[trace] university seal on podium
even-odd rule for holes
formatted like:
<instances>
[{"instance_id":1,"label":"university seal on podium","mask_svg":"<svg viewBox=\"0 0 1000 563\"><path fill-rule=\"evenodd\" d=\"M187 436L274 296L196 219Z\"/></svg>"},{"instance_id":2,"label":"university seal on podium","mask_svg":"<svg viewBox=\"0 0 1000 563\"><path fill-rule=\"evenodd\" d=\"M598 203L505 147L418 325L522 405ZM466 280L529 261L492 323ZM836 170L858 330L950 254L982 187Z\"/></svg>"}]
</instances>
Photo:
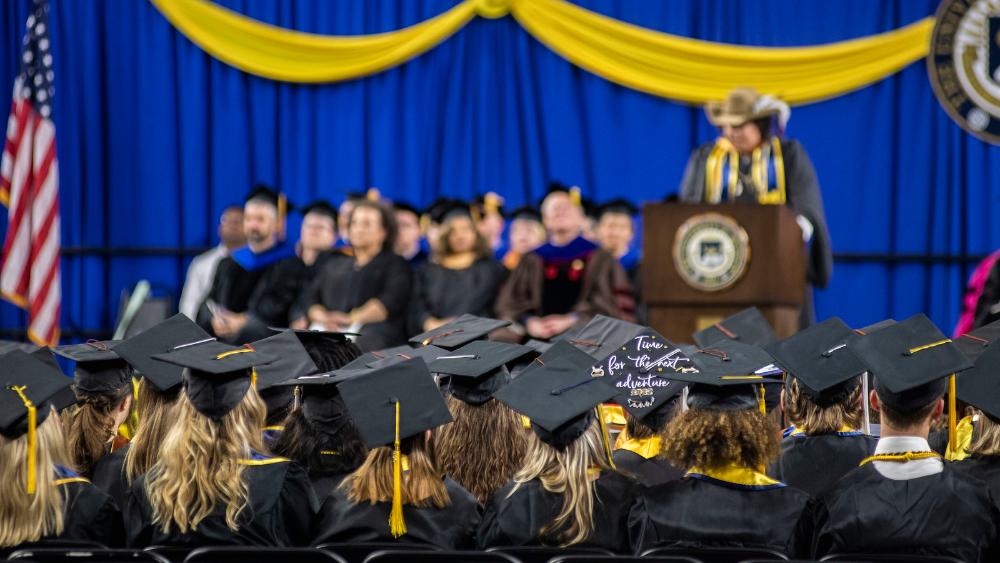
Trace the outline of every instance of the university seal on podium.
<instances>
[{"instance_id":1,"label":"university seal on podium","mask_svg":"<svg viewBox=\"0 0 1000 563\"><path fill-rule=\"evenodd\" d=\"M688 218L678 229L673 250L673 258L677 271L685 282L696 289L704 291L719 291L727 288L739 281L746 272L750 257L749 237L746 231L732 218L718 213L703 213Z\"/></svg>"},{"instance_id":2,"label":"university seal on podium","mask_svg":"<svg viewBox=\"0 0 1000 563\"><path fill-rule=\"evenodd\" d=\"M946 111L960 126L981 139L1000 145L1000 3L987 0L944 0L939 6L927 61L929 77L935 94Z\"/></svg>"}]
</instances>

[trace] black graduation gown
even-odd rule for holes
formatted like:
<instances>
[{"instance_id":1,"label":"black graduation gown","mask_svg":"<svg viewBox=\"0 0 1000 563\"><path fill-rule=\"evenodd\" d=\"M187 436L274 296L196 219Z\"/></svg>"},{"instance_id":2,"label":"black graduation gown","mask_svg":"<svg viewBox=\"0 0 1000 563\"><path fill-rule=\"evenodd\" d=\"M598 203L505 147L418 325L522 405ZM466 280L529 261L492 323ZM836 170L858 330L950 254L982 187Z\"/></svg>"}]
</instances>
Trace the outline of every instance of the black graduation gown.
<instances>
[{"instance_id":1,"label":"black graduation gown","mask_svg":"<svg viewBox=\"0 0 1000 563\"><path fill-rule=\"evenodd\" d=\"M430 544L443 549L454 550L471 549L474 545L475 530L480 521L480 512L475 497L451 479L445 478L444 483L452 503L447 508L403 506L403 514L407 532L397 539L392 536L389 525L391 502L356 504L348 501L345 494L337 490L325 500L319 514L316 535L312 544L389 542Z\"/></svg>"},{"instance_id":2,"label":"black graduation gown","mask_svg":"<svg viewBox=\"0 0 1000 563\"><path fill-rule=\"evenodd\" d=\"M294 255L256 269L246 270L231 256L222 259L219 263L206 302L201 305L197 317L197 323L214 336L211 324L212 315L207 305L209 299L232 312L248 314L248 322L240 332L225 341L240 344L265 338L274 334L266 327L273 326L280 327L287 326L290 312L302 285L305 269L304 263Z\"/></svg>"},{"instance_id":3,"label":"black graduation gown","mask_svg":"<svg viewBox=\"0 0 1000 563\"><path fill-rule=\"evenodd\" d=\"M831 553L894 553L950 556L966 562L998 561L996 549L1000 516L987 487L980 481L946 463L941 473L908 480L894 480L882 476L872 464L866 464L849 473L824 493L812 501L804 512L796 537L796 555L805 558L820 558Z\"/></svg>"},{"instance_id":4,"label":"black graduation gown","mask_svg":"<svg viewBox=\"0 0 1000 563\"><path fill-rule=\"evenodd\" d=\"M649 488L639 496L632 507L629 517L629 532L632 550L637 554L655 547L746 547L771 549L783 552L788 552L796 524L809 498L805 492L791 487L779 485L757 489L705 478L685 477L679 480Z\"/></svg>"},{"instance_id":5,"label":"black graduation gown","mask_svg":"<svg viewBox=\"0 0 1000 563\"><path fill-rule=\"evenodd\" d=\"M364 266L358 267L355 257L328 261L319 275L306 288L301 300L306 310L317 303L329 310L348 312L374 298L380 301L388 313L388 319L383 322L366 325L361 329L357 344L364 351L381 349L405 343L407 307L411 291L412 271L406 260L388 250L383 250Z\"/></svg>"},{"instance_id":6,"label":"black graduation gown","mask_svg":"<svg viewBox=\"0 0 1000 563\"><path fill-rule=\"evenodd\" d=\"M225 521L225 510L221 506L199 523L196 530L182 534L174 530L164 533L159 525L152 523L152 510L145 491L145 477L138 478L127 493L126 514L127 544L132 547L143 547L151 545L187 546L192 547L208 545L249 545L287 547L308 545L312 535L311 523L318 504L306 473L301 467L293 462L281 461L260 465L250 465L245 471L249 492L248 507L239 515L237 532L229 529Z\"/></svg>"},{"instance_id":7,"label":"black graduation gown","mask_svg":"<svg viewBox=\"0 0 1000 563\"><path fill-rule=\"evenodd\" d=\"M683 476L684 472L676 468L664 459L657 457L647 459L631 451L619 449L614 451L612 458L618 471L631 476L642 485L647 487L660 484L679 479Z\"/></svg>"},{"instance_id":8,"label":"black graduation gown","mask_svg":"<svg viewBox=\"0 0 1000 563\"><path fill-rule=\"evenodd\" d=\"M477 544L480 549L506 546L559 545L561 541L557 537L540 538L540 530L553 521L562 508L563 500L561 495L545 491L538 479L521 485L513 496L507 497L515 485L512 481L496 492L487 505L477 536ZM604 548L620 553L626 552L628 547L627 519L629 506L639 487L630 477L613 471L603 472L595 482L594 528L591 537L577 545Z\"/></svg>"},{"instance_id":9,"label":"black graduation gown","mask_svg":"<svg viewBox=\"0 0 1000 563\"><path fill-rule=\"evenodd\" d=\"M124 542L124 530L121 512L111 497L86 480L75 476L64 479L64 484L59 485L64 496L64 529L57 539L94 541L109 547L121 546Z\"/></svg>"},{"instance_id":10,"label":"black graduation gown","mask_svg":"<svg viewBox=\"0 0 1000 563\"><path fill-rule=\"evenodd\" d=\"M494 317L493 305L500 287L506 276L506 269L498 262L492 258L478 260L465 269L452 269L430 262L424 263L415 273L414 290L410 314L410 333L417 334L424 331L424 322L430 317L441 319L468 314L485 317Z\"/></svg>"},{"instance_id":11,"label":"black graduation gown","mask_svg":"<svg viewBox=\"0 0 1000 563\"><path fill-rule=\"evenodd\" d=\"M328 474L310 474L310 480L320 505L322 505L325 501L348 475L350 475L350 471L346 473Z\"/></svg>"},{"instance_id":12,"label":"black graduation gown","mask_svg":"<svg viewBox=\"0 0 1000 563\"><path fill-rule=\"evenodd\" d=\"M1000 457L995 457L975 456L975 455L951 465L955 469L969 474L987 484L993 497L994 501L1000 503Z\"/></svg>"},{"instance_id":13,"label":"black graduation gown","mask_svg":"<svg viewBox=\"0 0 1000 563\"><path fill-rule=\"evenodd\" d=\"M877 438L858 433L833 433L813 436L792 435L782 440L780 457L768 472L768 476L804 491L811 496L816 496L859 465L862 460L873 454L877 443Z\"/></svg>"},{"instance_id":14,"label":"black graduation gown","mask_svg":"<svg viewBox=\"0 0 1000 563\"><path fill-rule=\"evenodd\" d=\"M128 486L124 470L125 455L130 445L126 445L98 459L92 470L91 482L97 487L112 497L117 505L121 507L125 507L125 499Z\"/></svg>"}]
</instances>

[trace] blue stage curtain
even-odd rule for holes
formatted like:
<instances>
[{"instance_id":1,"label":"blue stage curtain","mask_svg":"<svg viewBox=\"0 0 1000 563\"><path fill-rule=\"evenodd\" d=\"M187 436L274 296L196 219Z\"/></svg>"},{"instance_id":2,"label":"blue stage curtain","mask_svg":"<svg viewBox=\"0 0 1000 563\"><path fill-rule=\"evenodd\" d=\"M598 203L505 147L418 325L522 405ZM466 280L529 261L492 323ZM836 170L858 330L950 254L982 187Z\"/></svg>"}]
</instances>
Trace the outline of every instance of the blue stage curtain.
<instances>
[{"instance_id":1,"label":"blue stage curtain","mask_svg":"<svg viewBox=\"0 0 1000 563\"><path fill-rule=\"evenodd\" d=\"M52 35L56 72L55 118L58 134L64 247L195 247L213 245L218 214L259 181L278 186L299 203L321 196L338 202L345 191L375 186L388 196L424 205L437 194L466 197L491 189L503 193L512 207L536 199L550 179L582 185L586 196L599 200L625 194L637 202L656 201L676 191L689 151L716 135L699 109L622 88L574 67L531 38L513 19L475 20L449 40L406 65L360 81L312 86L281 84L246 75L211 58L174 30L149 3L139 0L52 0ZM803 142L818 168L835 252L958 256L986 253L1000 245L1000 149L975 140L950 121L933 96L922 62L876 85L836 99L794 109L787 135ZM937 0L889 1L712 0L620 2L613 0L575 0L582 6L640 26L701 39L751 45L810 45L889 31L933 13ZM958 263L841 262L837 262L831 286L817 294L818 317L839 315L853 325L925 311L944 328L954 324L968 267ZM122 290L145 277L159 290L178 294L189 256L87 256L63 258L63 330L110 330ZM260 20L304 31L327 34L377 33L413 24L450 9L456 0L223 0L219 3ZM6 112L29 0L0 2L0 108ZM23 313L7 304L0 306L0 327L23 327Z\"/></svg>"}]
</instances>

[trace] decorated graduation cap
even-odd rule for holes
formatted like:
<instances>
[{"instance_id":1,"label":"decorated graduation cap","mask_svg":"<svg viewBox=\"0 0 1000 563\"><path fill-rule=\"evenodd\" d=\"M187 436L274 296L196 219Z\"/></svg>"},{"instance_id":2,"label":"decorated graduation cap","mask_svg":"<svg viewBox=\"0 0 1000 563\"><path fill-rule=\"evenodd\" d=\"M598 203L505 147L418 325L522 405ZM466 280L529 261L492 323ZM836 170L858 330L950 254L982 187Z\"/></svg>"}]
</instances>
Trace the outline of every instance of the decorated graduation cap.
<instances>
[{"instance_id":1,"label":"decorated graduation cap","mask_svg":"<svg viewBox=\"0 0 1000 563\"><path fill-rule=\"evenodd\" d=\"M733 340L723 340L707 348L691 349L689 357L697 372L677 372L673 379L691 383L688 393L688 407L724 411L757 408L766 413L764 385L769 384L781 384L780 371L773 366L773 359L761 348Z\"/></svg>"},{"instance_id":2,"label":"decorated graduation cap","mask_svg":"<svg viewBox=\"0 0 1000 563\"><path fill-rule=\"evenodd\" d=\"M154 359L154 355L169 352L179 345L215 340L207 332L183 314L178 314L116 345L114 350L116 354L129 363L139 375L159 392L164 393L179 389L183 367Z\"/></svg>"},{"instance_id":3,"label":"decorated graduation cap","mask_svg":"<svg viewBox=\"0 0 1000 563\"><path fill-rule=\"evenodd\" d=\"M778 340L771 326L756 307L750 307L692 335L695 343L704 348L712 345L722 340L737 340L745 344L760 346L770 344Z\"/></svg>"},{"instance_id":4,"label":"decorated graduation cap","mask_svg":"<svg viewBox=\"0 0 1000 563\"><path fill-rule=\"evenodd\" d=\"M686 387L688 383L673 379L673 373L695 370L689 359L680 349L654 330L648 328L643 330L609 355L600 365L606 377L613 381L618 394L616 400L629 414L654 430L658 430L669 415L676 396Z\"/></svg>"},{"instance_id":5,"label":"decorated graduation cap","mask_svg":"<svg viewBox=\"0 0 1000 563\"><path fill-rule=\"evenodd\" d=\"M594 360L601 361L614 351L633 338L647 329L640 325L598 314L582 327L572 329L557 339L567 342L590 355Z\"/></svg>"},{"instance_id":6,"label":"decorated graduation cap","mask_svg":"<svg viewBox=\"0 0 1000 563\"><path fill-rule=\"evenodd\" d=\"M509 219L514 220L526 220L540 223L543 221L540 213L536 207L526 206L522 206L512 211L509 215Z\"/></svg>"},{"instance_id":7,"label":"decorated graduation cap","mask_svg":"<svg viewBox=\"0 0 1000 563\"><path fill-rule=\"evenodd\" d=\"M338 218L338 211L331 203L324 199L319 199L308 204L301 209L301 213L303 217L309 214L315 214L324 216L332 219L335 226Z\"/></svg>"},{"instance_id":8,"label":"decorated graduation cap","mask_svg":"<svg viewBox=\"0 0 1000 563\"><path fill-rule=\"evenodd\" d=\"M821 323L811 326L784 340L769 345L764 348L789 375L798 380L801 390L808 399L823 409L845 400L860 383L859 376L866 371L866 367L848 348L856 338L856 333L839 318L833 317Z\"/></svg>"},{"instance_id":9,"label":"decorated graduation cap","mask_svg":"<svg viewBox=\"0 0 1000 563\"><path fill-rule=\"evenodd\" d=\"M152 358L185 368L182 375L185 394L198 412L214 420L219 420L235 408L242 400L251 386L254 368L272 362L274 358L256 351L249 346L235 347L214 340L205 342L176 346L170 352L155 354Z\"/></svg>"},{"instance_id":10,"label":"decorated graduation cap","mask_svg":"<svg viewBox=\"0 0 1000 563\"><path fill-rule=\"evenodd\" d=\"M974 361L994 342L1000 339L1000 319L991 323L975 329L954 339L955 345L968 357Z\"/></svg>"},{"instance_id":11,"label":"decorated graduation cap","mask_svg":"<svg viewBox=\"0 0 1000 563\"><path fill-rule=\"evenodd\" d=\"M492 341L473 341L454 351L437 357L428 365L431 372L449 376L447 388L453 396L466 403L473 405L481 405L492 399L495 393L510 381L509 364L527 356L535 357L537 353L531 347Z\"/></svg>"},{"instance_id":12,"label":"decorated graduation cap","mask_svg":"<svg viewBox=\"0 0 1000 563\"><path fill-rule=\"evenodd\" d=\"M918 314L903 321L856 339L851 348L875 378L875 388L881 402L896 410L907 411L922 408L938 398L945 392L947 377L972 366L972 362L923 314Z\"/></svg>"},{"instance_id":13,"label":"decorated graduation cap","mask_svg":"<svg viewBox=\"0 0 1000 563\"><path fill-rule=\"evenodd\" d=\"M485 338L490 332L511 325L510 321L506 321L467 314L463 314L454 320L433 330L424 332L410 338L409 343L415 346L425 346L431 344L449 350L453 350L477 339Z\"/></svg>"},{"instance_id":14,"label":"decorated graduation cap","mask_svg":"<svg viewBox=\"0 0 1000 563\"><path fill-rule=\"evenodd\" d=\"M90 395L114 395L130 383L132 371L128 363L112 350L122 341L89 341L81 344L60 346L53 349L56 354L75 361L74 376L74 385L78 392Z\"/></svg>"},{"instance_id":15,"label":"decorated graduation cap","mask_svg":"<svg viewBox=\"0 0 1000 563\"><path fill-rule=\"evenodd\" d=\"M617 198L608 201L597 207L596 214L598 219L609 213L626 215L632 217L638 215L639 211L638 207L629 201L623 198Z\"/></svg>"},{"instance_id":16,"label":"decorated graduation cap","mask_svg":"<svg viewBox=\"0 0 1000 563\"><path fill-rule=\"evenodd\" d=\"M0 434L9 439L16 439L27 434L28 448L26 493L34 495L37 485L37 426L45 420L51 410L49 406L54 398L70 386L70 380L56 368L21 350L14 350L0 357L4 369L0 379Z\"/></svg>"},{"instance_id":17,"label":"decorated graduation cap","mask_svg":"<svg viewBox=\"0 0 1000 563\"><path fill-rule=\"evenodd\" d=\"M956 386L957 398L981 410L995 421L1000 420L1000 346L987 346L977 358L972 368L964 371L958 376Z\"/></svg>"},{"instance_id":18,"label":"decorated graduation cap","mask_svg":"<svg viewBox=\"0 0 1000 563\"><path fill-rule=\"evenodd\" d=\"M535 360L535 364L522 372L520 376L494 394L495 398L531 420L531 428L542 441L559 450L563 450L584 434L592 423L601 404L614 396L617 392L610 379L594 372L592 357L566 342L558 342L545 354ZM603 416L596 416L604 432L605 449L610 464L613 468Z\"/></svg>"},{"instance_id":19,"label":"decorated graduation cap","mask_svg":"<svg viewBox=\"0 0 1000 563\"><path fill-rule=\"evenodd\" d=\"M366 444L370 448L393 445L393 496L390 517L390 530L395 538L407 533L402 511L401 486L401 457L400 444L402 440L447 423L453 420L444 400L425 363L419 359L414 358L357 376L347 378L338 385L342 397Z\"/></svg>"}]
</instances>

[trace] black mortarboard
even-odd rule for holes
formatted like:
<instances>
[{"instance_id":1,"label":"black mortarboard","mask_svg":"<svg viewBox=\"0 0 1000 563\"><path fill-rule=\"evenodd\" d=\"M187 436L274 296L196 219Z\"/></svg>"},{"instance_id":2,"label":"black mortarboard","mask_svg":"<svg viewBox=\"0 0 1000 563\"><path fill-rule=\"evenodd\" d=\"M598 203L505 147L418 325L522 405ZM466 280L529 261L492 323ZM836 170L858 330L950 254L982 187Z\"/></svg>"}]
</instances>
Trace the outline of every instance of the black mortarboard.
<instances>
[{"instance_id":1,"label":"black mortarboard","mask_svg":"<svg viewBox=\"0 0 1000 563\"><path fill-rule=\"evenodd\" d=\"M431 222L439 224L443 222L445 213L456 205L465 205L464 201L453 198L447 197L438 197L423 211Z\"/></svg>"},{"instance_id":2,"label":"black mortarboard","mask_svg":"<svg viewBox=\"0 0 1000 563\"><path fill-rule=\"evenodd\" d=\"M53 349L54 353L75 361L74 376L74 384L77 391L84 394L101 395L114 395L129 384L132 374L132 370L126 361L112 350L121 341L90 341L80 344L60 346Z\"/></svg>"},{"instance_id":3,"label":"black mortarboard","mask_svg":"<svg viewBox=\"0 0 1000 563\"><path fill-rule=\"evenodd\" d=\"M319 371L295 332L290 329L277 334L251 343L249 347L262 354L272 357L273 361L256 367L257 387L258 391L266 390L286 380L304 375L313 374Z\"/></svg>"},{"instance_id":4,"label":"black mortarboard","mask_svg":"<svg viewBox=\"0 0 1000 563\"><path fill-rule=\"evenodd\" d=\"M593 376L593 358L566 342L558 342L529 369L524 370L521 375L496 393L494 397L519 413L531 419L533 431L546 443L558 449L562 450L582 435L594 420L594 408L614 396L617 391L608 378Z\"/></svg>"},{"instance_id":5,"label":"black mortarboard","mask_svg":"<svg viewBox=\"0 0 1000 563\"><path fill-rule=\"evenodd\" d=\"M802 392L814 403L820 407L825 408L843 401L860 383L859 377L867 368L848 348L857 337L856 333L839 318L835 317L810 327L782 341L768 345L765 349L789 375L798 380Z\"/></svg>"},{"instance_id":6,"label":"black mortarboard","mask_svg":"<svg viewBox=\"0 0 1000 563\"><path fill-rule=\"evenodd\" d=\"M505 202L503 197L493 192L489 192L476 197L473 201L473 206L476 211L481 217L491 213L499 214L502 218L505 215L503 206Z\"/></svg>"},{"instance_id":7,"label":"black mortarboard","mask_svg":"<svg viewBox=\"0 0 1000 563\"><path fill-rule=\"evenodd\" d=\"M536 207L523 206L511 211L509 218L512 220L527 220L540 223L543 221L540 213Z\"/></svg>"},{"instance_id":8,"label":"black mortarboard","mask_svg":"<svg viewBox=\"0 0 1000 563\"><path fill-rule=\"evenodd\" d=\"M568 331L556 339L565 341L590 355L594 360L601 361L618 348L645 330L643 326L598 314L582 327Z\"/></svg>"},{"instance_id":9,"label":"black mortarboard","mask_svg":"<svg viewBox=\"0 0 1000 563\"><path fill-rule=\"evenodd\" d=\"M597 209L596 215L598 219L608 213L613 213L627 215L631 217L638 215L639 209L631 202L623 198L617 198L606 202L599 206Z\"/></svg>"},{"instance_id":10,"label":"black mortarboard","mask_svg":"<svg viewBox=\"0 0 1000 563\"><path fill-rule=\"evenodd\" d=\"M771 326L756 307L750 307L692 335L695 343L702 347L707 347L721 340L737 340L745 344L760 346L770 344L778 340Z\"/></svg>"},{"instance_id":11,"label":"black mortarboard","mask_svg":"<svg viewBox=\"0 0 1000 563\"><path fill-rule=\"evenodd\" d=\"M974 361L994 342L1000 338L1000 320L991 323L975 329L954 339L955 345L968 357Z\"/></svg>"},{"instance_id":12,"label":"black mortarboard","mask_svg":"<svg viewBox=\"0 0 1000 563\"><path fill-rule=\"evenodd\" d=\"M455 200L446 205L437 209L438 216L434 218L434 223L443 223L448 220L457 217L473 218L473 212L470 206L464 202L459 200Z\"/></svg>"},{"instance_id":13,"label":"black mortarboard","mask_svg":"<svg viewBox=\"0 0 1000 563\"><path fill-rule=\"evenodd\" d=\"M596 220L598 213L598 207L592 199L588 198L581 198L580 203L583 210L584 214L587 218Z\"/></svg>"},{"instance_id":14,"label":"black mortarboard","mask_svg":"<svg viewBox=\"0 0 1000 563\"><path fill-rule=\"evenodd\" d=\"M364 365L370 369L378 369L390 365L415 358L421 359L424 363L428 365L438 357L449 354L449 350L431 345L418 348L408 348L391 353L381 354L385 357L375 359Z\"/></svg>"},{"instance_id":15,"label":"black mortarboard","mask_svg":"<svg viewBox=\"0 0 1000 563\"><path fill-rule=\"evenodd\" d=\"M875 388L881 402L898 411L908 411L924 407L942 395L945 390L947 376L969 368L973 363L922 313L903 321L854 340L851 348L875 378Z\"/></svg>"},{"instance_id":16,"label":"black mortarboard","mask_svg":"<svg viewBox=\"0 0 1000 563\"><path fill-rule=\"evenodd\" d=\"M1000 420L1000 346L987 346L975 361L974 367L964 371L956 378L956 395L958 399L981 410L995 420Z\"/></svg>"},{"instance_id":17,"label":"black mortarboard","mask_svg":"<svg viewBox=\"0 0 1000 563\"><path fill-rule=\"evenodd\" d=\"M401 212L407 212L412 214L419 218L422 214L414 206L406 202L400 201L393 201L393 207L394 211Z\"/></svg>"},{"instance_id":18,"label":"black mortarboard","mask_svg":"<svg viewBox=\"0 0 1000 563\"><path fill-rule=\"evenodd\" d=\"M70 387L72 381L59 370L29 353L19 350L15 350L0 356L0 362L3 366L3 373L0 378L0 434L10 439L15 439L28 432L28 407L25 403L26 398L36 409L36 426L41 424L50 412L49 406L54 398Z\"/></svg>"},{"instance_id":19,"label":"black mortarboard","mask_svg":"<svg viewBox=\"0 0 1000 563\"><path fill-rule=\"evenodd\" d=\"M762 385L783 383L780 378L769 377L781 372L773 368L773 359L762 348L733 340L722 340L707 348L694 349L689 357L697 372L677 372L673 379L691 383L688 394L688 407L715 410L738 410L760 407L762 399L767 398L760 396Z\"/></svg>"},{"instance_id":20,"label":"black mortarboard","mask_svg":"<svg viewBox=\"0 0 1000 563\"><path fill-rule=\"evenodd\" d=\"M390 445L397 439L401 440L453 421L450 413L438 388L423 361L414 358L341 381L338 386L341 395L367 446L373 448Z\"/></svg>"},{"instance_id":21,"label":"black mortarboard","mask_svg":"<svg viewBox=\"0 0 1000 563\"><path fill-rule=\"evenodd\" d=\"M481 317L469 314L463 314L454 320L433 330L424 332L410 338L409 343L415 346L432 344L439 347L451 350L478 339L486 337L490 332L511 325L510 321Z\"/></svg>"},{"instance_id":22,"label":"black mortarboard","mask_svg":"<svg viewBox=\"0 0 1000 563\"><path fill-rule=\"evenodd\" d=\"M206 416L215 420L221 419L241 402L251 385L251 375L253 367L265 365L275 358L255 351L249 347L235 347L216 341L208 341L198 344L176 347L170 352L152 355L153 358L186 368L182 375L185 393L197 411Z\"/></svg>"},{"instance_id":23,"label":"black mortarboard","mask_svg":"<svg viewBox=\"0 0 1000 563\"><path fill-rule=\"evenodd\" d=\"M353 360L342 366L336 369L352 370L355 369L367 369L369 364L385 358L394 356L400 353L405 353L415 350L412 346L403 345L375 351L371 351L363 353Z\"/></svg>"},{"instance_id":24,"label":"black mortarboard","mask_svg":"<svg viewBox=\"0 0 1000 563\"><path fill-rule=\"evenodd\" d=\"M882 329L893 325L898 322L890 318L875 323L864 327L859 329L855 329L855 332L863 336Z\"/></svg>"},{"instance_id":25,"label":"black mortarboard","mask_svg":"<svg viewBox=\"0 0 1000 563\"><path fill-rule=\"evenodd\" d=\"M361 355L360 349L348 337L352 334L340 332L298 329L286 329L269 327L271 331L280 332L288 330L294 333L306 350L318 370L323 372L335 370L356 359Z\"/></svg>"},{"instance_id":26,"label":"black mortarboard","mask_svg":"<svg viewBox=\"0 0 1000 563\"><path fill-rule=\"evenodd\" d=\"M37 345L27 342L4 340L0 340L0 356L14 350L22 351L27 353L31 353L39 349Z\"/></svg>"},{"instance_id":27,"label":"black mortarboard","mask_svg":"<svg viewBox=\"0 0 1000 563\"><path fill-rule=\"evenodd\" d=\"M159 392L168 392L180 386L183 367L157 360L151 357L156 354L170 352L174 347L214 339L198 325L183 314L178 314L118 344L113 350L134 368L137 374L141 376Z\"/></svg>"},{"instance_id":28,"label":"black mortarboard","mask_svg":"<svg viewBox=\"0 0 1000 563\"><path fill-rule=\"evenodd\" d=\"M77 400L76 394L71 385L63 388L48 401L60 412L76 404ZM62 369L59 365L51 349L47 347L39 348L36 346L34 351L29 353L32 357L42 362L62 375Z\"/></svg>"},{"instance_id":29,"label":"black mortarboard","mask_svg":"<svg viewBox=\"0 0 1000 563\"><path fill-rule=\"evenodd\" d=\"M578 206L583 207L582 197L580 188L576 186L570 187L558 181L551 181L548 186L545 195L542 199L542 203L549 196L555 193L565 193L569 195L572 202Z\"/></svg>"},{"instance_id":30,"label":"black mortarboard","mask_svg":"<svg viewBox=\"0 0 1000 563\"><path fill-rule=\"evenodd\" d=\"M439 356L430 363L429 368L431 372L450 376L448 380L448 389L457 398L469 404L477 405L485 403L491 399L496 392L511 380L507 365L523 357L537 354L534 350L526 346L492 341L474 341L454 351Z\"/></svg>"},{"instance_id":31,"label":"black mortarboard","mask_svg":"<svg viewBox=\"0 0 1000 563\"><path fill-rule=\"evenodd\" d=\"M253 188L245 198L245 202L255 201L259 201L267 203L278 209L279 213L291 211L295 208L282 193L262 184L257 184Z\"/></svg>"},{"instance_id":32,"label":"black mortarboard","mask_svg":"<svg viewBox=\"0 0 1000 563\"><path fill-rule=\"evenodd\" d=\"M686 383L674 379L672 375L679 371L695 369L688 358L681 350L655 331L647 328L636 335L613 352L601 363L600 368L604 370L604 376L613 381L618 392L616 400L629 414L640 420L650 419L650 428L659 429L660 423L669 413L662 412L663 407L673 404L671 400L686 387Z\"/></svg>"},{"instance_id":33,"label":"black mortarboard","mask_svg":"<svg viewBox=\"0 0 1000 563\"><path fill-rule=\"evenodd\" d=\"M314 213L328 217L332 219L336 225L338 215L338 211L327 200L321 199L312 202L302 208L301 213L303 217L311 213Z\"/></svg>"}]
</instances>

